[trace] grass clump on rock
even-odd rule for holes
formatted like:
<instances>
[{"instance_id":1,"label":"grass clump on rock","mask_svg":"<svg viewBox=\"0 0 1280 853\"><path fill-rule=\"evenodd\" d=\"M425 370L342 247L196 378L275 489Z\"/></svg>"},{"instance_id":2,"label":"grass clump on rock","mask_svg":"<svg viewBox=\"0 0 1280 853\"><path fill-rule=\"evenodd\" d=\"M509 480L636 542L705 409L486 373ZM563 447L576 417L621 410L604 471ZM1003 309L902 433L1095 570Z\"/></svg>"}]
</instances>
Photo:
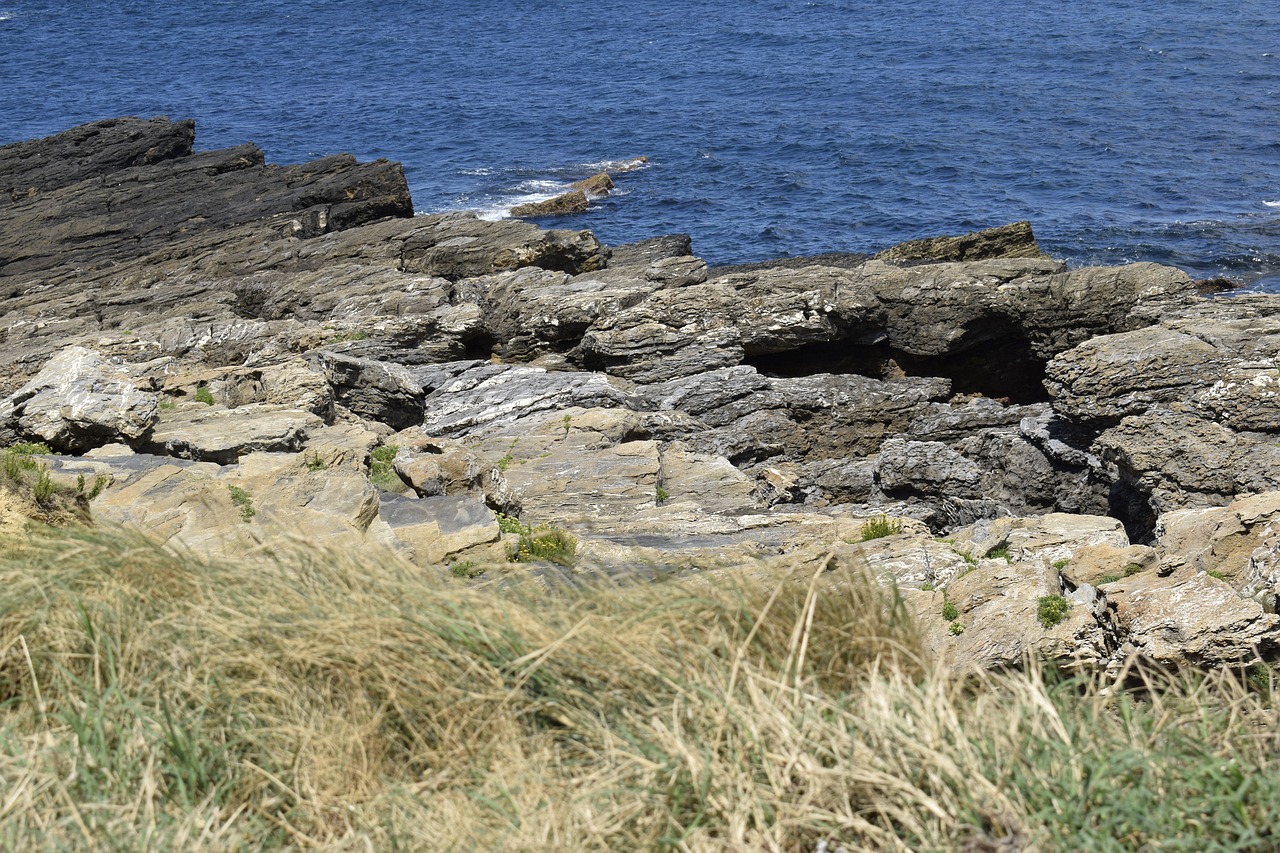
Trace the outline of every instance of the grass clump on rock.
<instances>
[{"instance_id":1,"label":"grass clump on rock","mask_svg":"<svg viewBox=\"0 0 1280 853\"><path fill-rule=\"evenodd\" d=\"M1037 617L1042 626L1046 628L1052 628L1066 619L1068 615L1070 605L1066 598L1061 595L1054 594L1040 597L1037 604Z\"/></svg>"},{"instance_id":2,"label":"grass clump on rock","mask_svg":"<svg viewBox=\"0 0 1280 853\"><path fill-rule=\"evenodd\" d=\"M576 562L577 539L564 530L553 525L526 523L515 517L499 514L497 515L500 532L518 534L519 538L511 553L510 558L512 562L527 562L544 561L571 568Z\"/></svg>"},{"instance_id":3,"label":"grass clump on rock","mask_svg":"<svg viewBox=\"0 0 1280 853\"><path fill-rule=\"evenodd\" d=\"M861 541L868 541L893 535L900 533L902 529L902 521L898 519L891 519L885 514L881 514L865 522L861 527Z\"/></svg>"},{"instance_id":4,"label":"grass clump on rock","mask_svg":"<svg viewBox=\"0 0 1280 853\"><path fill-rule=\"evenodd\" d=\"M1037 668L965 678L927 661L898 595L854 569L768 564L653 583L586 582L550 587L514 576L497 585L445 584L389 553L279 551L234 562L205 560L121 531L44 530L5 542L0 563L0 838L12 849L297 850L765 850L866 849L1268 849L1280 787L1280 725L1270 701L1229 671L1200 677L1144 676L1140 700L1088 679L1049 680Z\"/></svg>"}]
</instances>

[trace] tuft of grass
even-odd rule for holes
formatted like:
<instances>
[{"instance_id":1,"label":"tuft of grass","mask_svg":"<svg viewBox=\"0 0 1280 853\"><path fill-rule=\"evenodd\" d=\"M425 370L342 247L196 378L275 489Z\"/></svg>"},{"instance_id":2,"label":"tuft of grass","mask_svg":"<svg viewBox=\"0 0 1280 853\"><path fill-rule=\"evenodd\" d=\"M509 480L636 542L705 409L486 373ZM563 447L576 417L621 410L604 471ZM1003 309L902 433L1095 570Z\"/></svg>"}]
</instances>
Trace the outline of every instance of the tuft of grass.
<instances>
[{"instance_id":1,"label":"tuft of grass","mask_svg":"<svg viewBox=\"0 0 1280 853\"><path fill-rule=\"evenodd\" d=\"M396 445L380 445L372 450L370 456L370 480L376 487L389 491L397 491L403 486L402 482L394 469L393 461L400 448Z\"/></svg>"},{"instance_id":2,"label":"tuft of grass","mask_svg":"<svg viewBox=\"0 0 1280 853\"><path fill-rule=\"evenodd\" d=\"M308 471L316 471L327 470L328 464L315 452L308 454L305 458L305 466Z\"/></svg>"},{"instance_id":3,"label":"tuft of grass","mask_svg":"<svg viewBox=\"0 0 1280 853\"><path fill-rule=\"evenodd\" d=\"M953 622L958 619L959 613L957 606L952 602L948 601L944 601L941 613L944 620L951 622Z\"/></svg>"},{"instance_id":4,"label":"tuft of grass","mask_svg":"<svg viewBox=\"0 0 1280 853\"><path fill-rule=\"evenodd\" d=\"M1220 570L1214 569L1205 571L1207 575L1219 580L1226 581L1227 577L1226 573Z\"/></svg>"},{"instance_id":5,"label":"tuft of grass","mask_svg":"<svg viewBox=\"0 0 1280 853\"><path fill-rule=\"evenodd\" d=\"M902 528L902 521L898 519L891 519L884 513L868 520L861 527L861 541L868 541L893 535L900 533Z\"/></svg>"},{"instance_id":6,"label":"tuft of grass","mask_svg":"<svg viewBox=\"0 0 1280 853\"><path fill-rule=\"evenodd\" d=\"M954 636L958 636L964 633L966 629L964 625L958 621L951 621L948 627L949 633Z\"/></svg>"},{"instance_id":7,"label":"tuft of grass","mask_svg":"<svg viewBox=\"0 0 1280 853\"><path fill-rule=\"evenodd\" d=\"M232 502L239 510L242 520L247 523L256 515L256 509L254 508L252 498L249 492L238 486L232 485L228 485L228 489Z\"/></svg>"},{"instance_id":8,"label":"tuft of grass","mask_svg":"<svg viewBox=\"0 0 1280 853\"><path fill-rule=\"evenodd\" d=\"M1037 604L1037 617L1042 626L1046 628L1051 628L1065 620L1068 615L1070 605L1066 598L1060 595L1054 594L1040 597Z\"/></svg>"},{"instance_id":9,"label":"tuft of grass","mask_svg":"<svg viewBox=\"0 0 1280 853\"><path fill-rule=\"evenodd\" d=\"M473 561L461 561L449 565L449 571L453 576L468 579L473 579L485 574L486 568Z\"/></svg>"},{"instance_id":10,"label":"tuft of grass","mask_svg":"<svg viewBox=\"0 0 1280 853\"><path fill-rule=\"evenodd\" d=\"M1113 583L1121 580L1121 575L1109 574L1102 577L1099 581L1099 585Z\"/></svg>"},{"instance_id":11,"label":"tuft of grass","mask_svg":"<svg viewBox=\"0 0 1280 853\"><path fill-rule=\"evenodd\" d=\"M669 493L663 486L659 485L655 489L656 503L661 504L667 502L670 497Z\"/></svg>"},{"instance_id":12,"label":"tuft of grass","mask_svg":"<svg viewBox=\"0 0 1280 853\"><path fill-rule=\"evenodd\" d=\"M1130 577L1143 571L1143 566L1136 563L1131 563L1126 566L1124 572L1124 577Z\"/></svg>"},{"instance_id":13,"label":"tuft of grass","mask_svg":"<svg viewBox=\"0 0 1280 853\"><path fill-rule=\"evenodd\" d=\"M157 405L160 410L172 410L176 408L176 402L172 397L165 396L160 399Z\"/></svg>"},{"instance_id":14,"label":"tuft of grass","mask_svg":"<svg viewBox=\"0 0 1280 853\"><path fill-rule=\"evenodd\" d=\"M193 399L197 402L212 406L216 401L210 389L207 386L201 385L195 389Z\"/></svg>"},{"instance_id":15,"label":"tuft of grass","mask_svg":"<svg viewBox=\"0 0 1280 853\"><path fill-rule=\"evenodd\" d=\"M1066 568L1071 562L1070 558L1063 558L1055 561L1051 564L1054 569L1060 571Z\"/></svg>"},{"instance_id":16,"label":"tuft of grass","mask_svg":"<svg viewBox=\"0 0 1280 853\"><path fill-rule=\"evenodd\" d=\"M1010 549L1007 544L1003 544L987 552L986 558L991 559L1003 559L1007 562L1012 562L1012 557Z\"/></svg>"},{"instance_id":17,"label":"tuft of grass","mask_svg":"<svg viewBox=\"0 0 1280 853\"><path fill-rule=\"evenodd\" d=\"M17 442L5 448L5 452L16 456L23 457L35 455L58 455L47 443L41 442Z\"/></svg>"}]
</instances>

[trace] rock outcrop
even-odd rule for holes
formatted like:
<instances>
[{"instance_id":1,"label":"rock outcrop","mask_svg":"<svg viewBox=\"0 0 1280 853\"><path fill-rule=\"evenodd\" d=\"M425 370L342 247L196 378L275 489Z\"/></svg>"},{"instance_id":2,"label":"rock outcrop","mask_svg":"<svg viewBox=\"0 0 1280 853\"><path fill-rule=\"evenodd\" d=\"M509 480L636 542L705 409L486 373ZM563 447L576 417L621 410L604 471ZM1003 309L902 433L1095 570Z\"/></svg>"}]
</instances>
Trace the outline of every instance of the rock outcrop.
<instances>
[{"instance_id":1,"label":"rock outcrop","mask_svg":"<svg viewBox=\"0 0 1280 853\"><path fill-rule=\"evenodd\" d=\"M1280 585L1280 298L1258 296L1205 299L1183 272L1154 264L1075 269L1041 255L1027 224L905 246L875 256L839 254L717 269L695 256L687 234L606 248L589 231L547 230L517 219L489 223L464 212L414 216L399 165L338 155L295 166L268 166L254 146L195 153L192 123L122 118L0 151L0 440L44 443L66 455L41 457L52 478L104 485L93 514L199 550L232 555L289 536L349 546L397 549L428 571L505 559L541 524L568 530L577 540L576 571L662 573L783 554L800 561L860 561L899 585L937 655L985 666L1018 665L1029 653L1115 673L1132 654L1170 665L1227 665L1273 656L1280 642L1275 611ZM863 542L868 521L879 519L892 535Z\"/></svg>"}]
</instances>

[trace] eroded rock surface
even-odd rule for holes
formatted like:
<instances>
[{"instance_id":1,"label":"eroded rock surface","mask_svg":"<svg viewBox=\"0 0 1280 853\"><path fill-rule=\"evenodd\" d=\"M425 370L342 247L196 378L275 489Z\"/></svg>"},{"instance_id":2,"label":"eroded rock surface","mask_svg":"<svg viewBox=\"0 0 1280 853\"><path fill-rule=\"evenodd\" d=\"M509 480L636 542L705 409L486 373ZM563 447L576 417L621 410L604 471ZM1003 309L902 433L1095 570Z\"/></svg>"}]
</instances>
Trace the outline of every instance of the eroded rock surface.
<instances>
[{"instance_id":1,"label":"eroded rock surface","mask_svg":"<svg viewBox=\"0 0 1280 853\"><path fill-rule=\"evenodd\" d=\"M710 270L682 234L609 249L586 230L546 230L516 219L491 222L460 212L414 216L399 165L338 155L295 166L268 166L254 145L196 153L193 123L121 118L0 151L0 439L43 442L72 456L43 456L55 477L104 485L92 504L98 519L131 525L184 546L232 556L281 538L399 550L427 571L501 560L538 524L567 529L578 539L575 571L665 572L788 554L811 565L859 560L900 587L935 653L962 663L1005 667L1037 654L1077 666L1116 670L1130 653L1171 665L1240 663L1276 653L1280 562L1280 299L1266 295L1206 300L1183 272L1154 264L1075 269L1042 256L1026 223L957 238L914 242L872 256L840 253ZM1061 597L1063 619L1045 621L1041 602ZM888 537L861 541L875 518L894 528Z\"/></svg>"}]
</instances>

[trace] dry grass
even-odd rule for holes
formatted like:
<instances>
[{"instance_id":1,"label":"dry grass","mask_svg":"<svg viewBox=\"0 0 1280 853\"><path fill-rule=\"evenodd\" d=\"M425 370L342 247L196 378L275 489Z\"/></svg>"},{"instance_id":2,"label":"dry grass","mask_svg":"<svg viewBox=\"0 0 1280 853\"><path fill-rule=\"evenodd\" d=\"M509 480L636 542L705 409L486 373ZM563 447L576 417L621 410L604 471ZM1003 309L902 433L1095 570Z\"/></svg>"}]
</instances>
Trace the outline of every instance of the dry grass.
<instances>
[{"instance_id":1,"label":"dry grass","mask_svg":"<svg viewBox=\"0 0 1280 853\"><path fill-rule=\"evenodd\" d=\"M1271 808L1280 800L1276 717L1265 696L1230 677L1169 680L1142 700L1108 699L1087 683L1048 680L1035 671L980 679L955 679L919 660L917 643L894 594L851 573L771 569L653 584L550 589L518 582L479 588L381 556L306 553L223 565L176 553L124 532L49 531L9 543L0 559L0 848L18 850L566 850L811 851L827 840L832 850L1045 849L1273 849Z\"/></svg>"}]
</instances>

